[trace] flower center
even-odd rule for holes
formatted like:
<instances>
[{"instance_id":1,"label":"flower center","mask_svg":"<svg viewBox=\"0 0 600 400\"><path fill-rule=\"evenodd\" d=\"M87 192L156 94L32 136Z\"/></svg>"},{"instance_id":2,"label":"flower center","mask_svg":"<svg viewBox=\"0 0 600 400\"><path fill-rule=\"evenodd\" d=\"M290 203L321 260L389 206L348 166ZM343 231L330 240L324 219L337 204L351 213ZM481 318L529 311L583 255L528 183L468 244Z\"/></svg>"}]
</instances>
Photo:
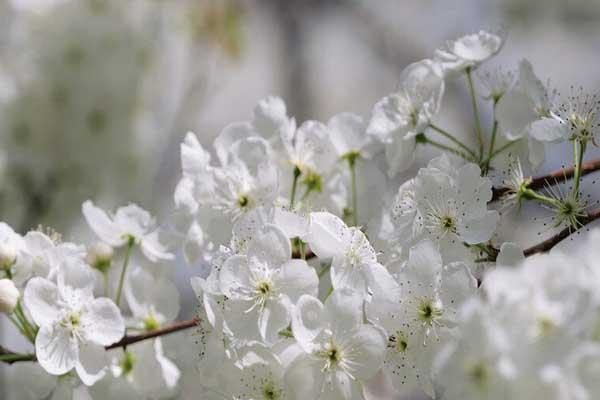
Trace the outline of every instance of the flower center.
<instances>
[{"instance_id":1,"label":"flower center","mask_svg":"<svg viewBox=\"0 0 600 400\"><path fill-rule=\"evenodd\" d=\"M407 343L406 337L403 332L398 331L395 335L390 336L388 340L388 348L390 348L394 350L399 353L403 353L406 352L408 345L408 341Z\"/></svg>"},{"instance_id":2,"label":"flower center","mask_svg":"<svg viewBox=\"0 0 600 400\"><path fill-rule=\"evenodd\" d=\"M443 310L435 305L430 299L425 299L421 301L418 307L418 313L419 317L424 324L432 325L438 318L442 316Z\"/></svg>"},{"instance_id":3,"label":"flower center","mask_svg":"<svg viewBox=\"0 0 600 400\"><path fill-rule=\"evenodd\" d=\"M241 208L245 208L250 205L250 200L248 196L244 195L240 195L238 199L238 204Z\"/></svg>"}]
</instances>

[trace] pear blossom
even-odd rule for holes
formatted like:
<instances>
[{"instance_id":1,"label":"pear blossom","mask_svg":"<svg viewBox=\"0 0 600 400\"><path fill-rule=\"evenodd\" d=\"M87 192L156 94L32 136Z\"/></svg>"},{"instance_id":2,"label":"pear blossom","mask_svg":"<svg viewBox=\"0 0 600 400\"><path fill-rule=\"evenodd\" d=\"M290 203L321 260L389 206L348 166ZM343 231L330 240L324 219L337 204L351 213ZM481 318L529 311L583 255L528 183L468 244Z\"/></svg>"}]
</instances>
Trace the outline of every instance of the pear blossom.
<instances>
[{"instance_id":1,"label":"pear blossom","mask_svg":"<svg viewBox=\"0 0 600 400\"><path fill-rule=\"evenodd\" d=\"M371 153L373 140L372 136L366 134L367 127L366 122L361 116L353 113L345 112L333 116L328 122L328 126L330 134L330 139L337 155L339 158L348 157L352 155L368 158L372 155Z\"/></svg>"},{"instance_id":2,"label":"pear blossom","mask_svg":"<svg viewBox=\"0 0 600 400\"><path fill-rule=\"evenodd\" d=\"M173 254L169 253L166 247L159 239L159 232L154 219L147 211L134 204L119 208L114 215L110 215L98 207L88 200L82 204L82 212L90 227L101 240L114 247L121 247L129 243L135 243L139 244L143 254L152 262L156 262L160 260L170 260L174 258Z\"/></svg>"},{"instance_id":3,"label":"pear blossom","mask_svg":"<svg viewBox=\"0 0 600 400\"><path fill-rule=\"evenodd\" d=\"M432 369L433 361L442 344L447 342L456 323L456 315L461 303L474 294L478 284L464 263L454 263L443 265L441 256L431 240L423 240L410 249L409 259L395 277L399 285L400 295L391 301L381 294L377 293L373 296L373 301L367 304L367 317L385 328L388 334L388 344L383 369L390 376L392 384L399 391L409 394L419 388L433 396Z\"/></svg>"},{"instance_id":4,"label":"pear blossom","mask_svg":"<svg viewBox=\"0 0 600 400\"><path fill-rule=\"evenodd\" d=\"M375 375L383 362L387 339L381 328L363 323L363 315L362 296L346 290L337 290L323 303L309 295L303 295L297 302L292 323L294 336L304 351L291 364L286 371L285 380L297 398L326 399L363 399L363 383Z\"/></svg>"},{"instance_id":5,"label":"pear blossom","mask_svg":"<svg viewBox=\"0 0 600 400\"><path fill-rule=\"evenodd\" d=\"M141 330L151 330L158 329L166 323L172 322L177 316L179 312L179 292L176 286L165 277L155 277L149 272L138 266L131 270L125 285L125 297L132 313L131 324Z\"/></svg>"},{"instance_id":6,"label":"pear blossom","mask_svg":"<svg viewBox=\"0 0 600 400\"><path fill-rule=\"evenodd\" d=\"M392 277L383 265L377 262L377 254L363 232L355 227L349 227L340 219L332 214L324 212L311 213L311 229L307 241L314 253L321 259L332 259L330 272L332 285L334 290L349 288L364 296L368 295L369 291L388 293L393 292L395 288Z\"/></svg>"},{"instance_id":7,"label":"pear blossom","mask_svg":"<svg viewBox=\"0 0 600 400\"><path fill-rule=\"evenodd\" d=\"M464 247L462 243L473 244L483 243L490 239L495 229L499 216L497 211L487 209L487 202L492 198L491 182L487 177L481 177L481 170L477 165L470 163L460 166L454 164L445 154L429 162L428 168L421 169L415 179L415 200L418 214L414 216L418 219L421 233L428 237L438 240L443 251L452 253L464 251Z\"/></svg>"},{"instance_id":8,"label":"pear blossom","mask_svg":"<svg viewBox=\"0 0 600 400\"><path fill-rule=\"evenodd\" d=\"M439 62L445 73L454 73L462 71L468 68L474 69L500 51L503 43L503 39L497 35L481 30L479 32L463 36L457 39L448 41L445 46L435 51L435 60Z\"/></svg>"},{"instance_id":9,"label":"pear blossom","mask_svg":"<svg viewBox=\"0 0 600 400\"><path fill-rule=\"evenodd\" d=\"M271 343L278 340L279 332L289 326L291 306L303 294L317 295L318 279L315 270L308 266L304 260L291 260L291 242L280 229L272 225L267 225L262 228L248 245L248 249L246 255L234 255L225 261L219 273L220 289L227 298L225 318L230 329L236 334L251 337L256 334L256 339Z\"/></svg>"},{"instance_id":10,"label":"pear blossom","mask_svg":"<svg viewBox=\"0 0 600 400\"><path fill-rule=\"evenodd\" d=\"M40 328L35 341L36 355L40 364L50 374L61 375L75 369L81 380L87 385L91 385L103 377L106 371L105 346L112 344L121 339L124 334L124 321L116 305L107 298L93 298L93 275L87 266L81 262L70 260L62 265L58 275L58 284L40 277L34 277L27 284L24 294L24 302L34 321Z\"/></svg>"},{"instance_id":11,"label":"pear blossom","mask_svg":"<svg viewBox=\"0 0 600 400\"><path fill-rule=\"evenodd\" d=\"M371 135L386 144L385 151L389 169L389 175L392 176L409 167L414 159L414 152L416 145L415 137L426 129L434 115L438 112L444 90L444 82L439 65L431 60L424 60L407 66L402 72L398 91L382 99L374 106L367 130L367 134Z\"/></svg>"},{"instance_id":12,"label":"pear blossom","mask_svg":"<svg viewBox=\"0 0 600 400\"><path fill-rule=\"evenodd\" d=\"M335 164L335 150L330 140L330 132L328 127L322 123L317 121L306 121L296 130L292 128L287 130L282 131L281 138L282 143L287 153L287 161L303 173L306 174L314 173L322 176L327 174Z\"/></svg>"},{"instance_id":13,"label":"pear blossom","mask_svg":"<svg viewBox=\"0 0 600 400\"><path fill-rule=\"evenodd\" d=\"M569 133L568 125L556 114L555 98L556 94L543 84L535 74L531 65L528 60L522 60L519 65L518 80L513 88L505 93L497 104L496 115L499 125L499 131L505 135L509 140L516 140L524 137L528 139L529 149L529 160L533 167L537 168L544 159L544 150L543 143L547 143L567 140Z\"/></svg>"}]
</instances>

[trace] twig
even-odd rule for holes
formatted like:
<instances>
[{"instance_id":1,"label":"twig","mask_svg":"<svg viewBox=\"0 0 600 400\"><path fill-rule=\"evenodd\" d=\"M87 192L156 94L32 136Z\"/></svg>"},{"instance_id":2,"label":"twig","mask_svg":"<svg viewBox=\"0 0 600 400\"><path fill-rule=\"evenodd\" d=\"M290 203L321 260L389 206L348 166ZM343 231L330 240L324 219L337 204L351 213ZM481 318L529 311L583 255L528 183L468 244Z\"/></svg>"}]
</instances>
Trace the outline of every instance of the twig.
<instances>
[{"instance_id":1,"label":"twig","mask_svg":"<svg viewBox=\"0 0 600 400\"><path fill-rule=\"evenodd\" d=\"M523 250L523 254L527 257L537 254L549 251L559 243L571 235L578 232L586 225L600 218L600 208L589 213L583 218L579 220L580 225L579 229L576 230L571 227L565 228L551 237L539 243ZM496 248L496 253L486 257L476 260L476 262L495 262L498 252Z\"/></svg>"},{"instance_id":2,"label":"twig","mask_svg":"<svg viewBox=\"0 0 600 400\"><path fill-rule=\"evenodd\" d=\"M551 249L560 242L572 234L577 232L584 226L594 221L600 217L600 209L591 212L584 218L580 220L581 226L578 230L574 230L570 227L568 227L551 237L540 243L524 250L524 254L526 257L534 254L546 252Z\"/></svg>"},{"instance_id":3,"label":"twig","mask_svg":"<svg viewBox=\"0 0 600 400\"><path fill-rule=\"evenodd\" d=\"M16 353L9 350L0 346L0 361L10 364L15 362L28 361L36 361L36 357L35 354L28 353L26 354Z\"/></svg>"},{"instance_id":4,"label":"twig","mask_svg":"<svg viewBox=\"0 0 600 400\"><path fill-rule=\"evenodd\" d=\"M575 173L575 167L570 167L562 169L550 173L546 175L534 178L532 180L528 187L534 190L540 189L547 185L553 185L564 182L572 178ZM600 170L600 159L596 159L582 164L581 176ZM491 201L499 200L509 189L507 188L501 187L499 188L492 188L493 194Z\"/></svg>"},{"instance_id":5,"label":"twig","mask_svg":"<svg viewBox=\"0 0 600 400\"><path fill-rule=\"evenodd\" d=\"M128 346L138 342L166 335L187 329L191 328L195 326L199 323L199 318L193 318L193 319L177 322L170 325L161 329L150 331L142 334L136 335L124 336L120 341L109 346L106 346L106 350L109 350L121 347L125 348Z\"/></svg>"}]
</instances>

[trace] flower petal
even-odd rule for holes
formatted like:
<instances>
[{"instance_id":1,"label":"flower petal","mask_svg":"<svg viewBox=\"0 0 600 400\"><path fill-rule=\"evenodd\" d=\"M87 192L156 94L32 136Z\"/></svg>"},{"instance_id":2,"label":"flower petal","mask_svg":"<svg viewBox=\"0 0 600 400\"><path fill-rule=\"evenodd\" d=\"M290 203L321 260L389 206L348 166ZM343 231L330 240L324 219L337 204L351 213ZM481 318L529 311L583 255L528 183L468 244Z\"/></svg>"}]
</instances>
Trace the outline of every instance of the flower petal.
<instances>
[{"instance_id":1,"label":"flower petal","mask_svg":"<svg viewBox=\"0 0 600 400\"><path fill-rule=\"evenodd\" d=\"M123 337L125 330L124 321L119 309L112 300L105 298L97 298L88 305L87 313L83 314L81 323L85 328L85 334L87 339L99 345L106 346L110 345L118 341Z\"/></svg>"},{"instance_id":2,"label":"flower petal","mask_svg":"<svg viewBox=\"0 0 600 400\"><path fill-rule=\"evenodd\" d=\"M85 385L91 386L104 377L106 373L108 365L108 358L104 347L90 343L86 344L81 344L79 350L79 360L75 366L78 376Z\"/></svg>"},{"instance_id":3,"label":"flower petal","mask_svg":"<svg viewBox=\"0 0 600 400\"><path fill-rule=\"evenodd\" d=\"M123 230L109 217L105 211L97 207L89 200L87 200L82 205L82 211L85 218L90 227L99 238L112 246L117 247L124 245L126 241Z\"/></svg>"},{"instance_id":4,"label":"flower petal","mask_svg":"<svg viewBox=\"0 0 600 400\"><path fill-rule=\"evenodd\" d=\"M279 291L288 296L291 301L295 303L301 295L306 294L313 296L317 296L318 290L319 279L314 268L310 267L304 260L298 260L294 259L285 263L277 275L276 285Z\"/></svg>"},{"instance_id":5,"label":"flower petal","mask_svg":"<svg viewBox=\"0 0 600 400\"><path fill-rule=\"evenodd\" d=\"M28 283L25 289L24 296L24 302L34 321L38 326L42 327L51 324L60 317L60 309L58 306L59 296L58 287L52 282L43 278L37 277L33 277Z\"/></svg>"},{"instance_id":6,"label":"flower petal","mask_svg":"<svg viewBox=\"0 0 600 400\"><path fill-rule=\"evenodd\" d=\"M78 360L79 356L79 352L77 340L71 334L71 332L57 325L43 325L37 333L35 344L36 356L40 364L49 374L56 375L61 375L67 373L74 367Z\"/></svg>"}]
</instances>

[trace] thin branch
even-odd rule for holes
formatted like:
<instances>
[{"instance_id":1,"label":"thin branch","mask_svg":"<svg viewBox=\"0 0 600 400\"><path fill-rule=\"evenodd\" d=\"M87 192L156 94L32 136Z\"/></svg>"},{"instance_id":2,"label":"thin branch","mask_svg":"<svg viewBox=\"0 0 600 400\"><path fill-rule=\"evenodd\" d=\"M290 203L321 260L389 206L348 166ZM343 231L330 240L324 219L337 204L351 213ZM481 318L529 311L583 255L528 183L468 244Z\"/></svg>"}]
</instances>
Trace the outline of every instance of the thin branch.
<instances>
[{"instance_id":1,"label":"thin branch","mask_svg":"<svg viewBox=\"0 0 600 400\"><path fill-rule=\"evenodd\" d=\"M143 341L163 336L191 328L195 327L199 322L199 318L193 318L193 319L177 322L163 328L136 335L126 335L118 342L105 347L106 350L111 350L117 348L125 348L130 345ZM0 362L4 362L10 364L23 361L37 361L35 354L24 354L13 352L0 346Z\"/></svg>"},{"instance_id":2,"label":"thin branch","mask_svg":"<svg viewBox=\"0 0 600 400\"><path fill-rule=\"evenodd\" d=\"M158 337L163 336L197 326L199 322L199 318L193 318L193 319L177 322L174 323L166 327L137 335L124 336L120 341L109 346L106 346L106 350L109 350L121 347L124 348L135 343Z\"/></svg>"},{"instance_id":3,"label":"thin branch","mask_svg":"<svg viewBox=\"0 0 600 400\"><path fill-rule=\"evenodd\" d=\"M15 362L28 361L36 361L36 357L35 354L31 354L29 353L25 354L13 352L5 348L0 346L0 361L6 363L11 364Z\"/></svg>"},{"instance_id":4,"label":"thin branch","mask_svg":"<svg viewBox=\"0 0 600 400\"><path fill-rule=\"evenodd\" d=\"M584 226L600 218L600 209L591 212L584 218L580 220L581 226L578 230L574 230L570 226L564 229L558 233L542 242L524 250L524 254L526 257L534 254L546 252L552 249L553 247L572 234L578 232Z\"/></svg>"},{"instance_id":5,"label":"thin branch","mask_svg":"<svg viewBox=\"0 0 600 400\"><path fill-rule=\"evenodd\" d=\"M540 189L547 185L553 185L564 182L572 178L575 173L575 167L570 167L558 170L557 170L546 175L534 178L532 180L528 187L534 190ZM581 176L600 170L600 159L596 159L582 164ZM493 194L491 201L499 200L509 189L501 187L499 188L492 188Z\"/></svg>"},{"instance_id":6,"label":"thin branch","mask_svg":"<svg viewBox=\"0 0 600 400\"><path fill-rule=\"evenodd\" d=\"M600 218L600 208L589 213L583 218L579 220L580 225L579 229L576 230L571 227L565 228L556 234L541 242L523 250L523 252L526 258L535 254L544 253L550 251L555 246L565 239L573 234L578 233L586 225ZM495 262L498 254L497 248L496 253L487 257L476 260L476 262Z\"/></svg>"}]
</instances>

